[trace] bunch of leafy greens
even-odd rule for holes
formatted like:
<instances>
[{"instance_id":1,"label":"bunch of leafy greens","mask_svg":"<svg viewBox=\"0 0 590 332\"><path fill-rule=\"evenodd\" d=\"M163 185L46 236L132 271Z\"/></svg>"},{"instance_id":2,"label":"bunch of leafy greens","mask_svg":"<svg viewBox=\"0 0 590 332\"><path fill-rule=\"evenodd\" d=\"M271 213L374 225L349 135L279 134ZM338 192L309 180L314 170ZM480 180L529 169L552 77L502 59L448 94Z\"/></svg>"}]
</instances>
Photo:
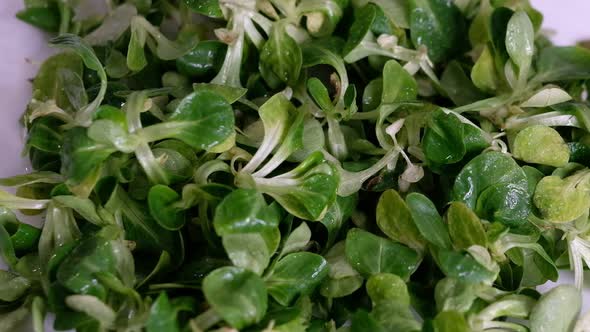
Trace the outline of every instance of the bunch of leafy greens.
<instances>
[{"instance_id":1,"label":"bunch of leafy greens","mask_svg":"<svg viewBox=\"0 0 590 332\"><path fill-rule=\"evenodd\" d=\"M481 331L586 332L590 316L578 320L584 265L590 266L590 104L587 99L590 77L590 51L580 47L556 47L540 33L542 15L525 0L116 0L99 1L27 0L19 19L57 35L50 43L61 51L44 62L33 82L33 96L21 120L28 133L25 149L35 172L1 179L2 186L15 188L16 195L0 190L0 253L9 270L0 271L0 331L10 331L31 313L35 332L43 332L46 313L54 314L54 330L176 332L233 331L298 332L427 331L446 332ZM576 286L560 286L541 296L534 287L558 279L558 268L573 268ZM21 221L23 215L43 215L42 228Z\"/></svg>"}]
</instances>

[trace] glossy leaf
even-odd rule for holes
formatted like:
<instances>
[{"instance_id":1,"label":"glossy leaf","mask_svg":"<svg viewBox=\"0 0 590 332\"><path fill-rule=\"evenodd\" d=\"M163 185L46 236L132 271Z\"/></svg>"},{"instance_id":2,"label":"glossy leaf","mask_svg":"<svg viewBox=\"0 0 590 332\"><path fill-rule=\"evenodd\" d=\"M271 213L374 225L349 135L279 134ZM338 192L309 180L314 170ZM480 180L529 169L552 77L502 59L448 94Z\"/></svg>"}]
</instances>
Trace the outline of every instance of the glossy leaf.
<instances>
[{"instance_id":1,"label":"glossy leaf","mask_svg":"<svg viewBox=\"0 0 590 332\"><path fill-rule=\"evenodd\" d=\"M423 45L427 47L429 58L435 62L441 62L452 56L461 49L464 28L464 20L460 12L453 2L442 0L412 0L410 3L411 12L410 17L410 25L411 37L414 44L418 46Z\"/></svg>"},{"instance_id":2,"label":"glossy leaf","mask_svg":"<svg viewBox=\"0 0 590 332\"><path fill-rule=\"evenodd\" d=\"M115 258L113 255L113 249L110 241L99 237L95 236L80 243L64 261L57 270L57 278L61 284L73 292L81 294L89 294L99 297L106 296L104 287L96 280L95 272L106 272L115 273Z\"/></svg>"},{"instance_id":3,"label":"glossy leaf","mask_svg":"<svg viewBox=\"0 0 590 332\"><path fill-rule=\"evenodd\" d=\"M462 254L445 250L441 250L438 255L439 266L446 276L463 280L470 282L477 283L481 282L490 283L494 281L497 275L494 272L487 269L468 254Z\"/></svg>"},{"instance_id":4,"label":"glossy leaf","mask_svg":"<svg viewBox=\"0 0 590 332\"><path fill-rule=\"evenodd\" d=\"M466 153L464 141L462 124L458 118L451 114L445 114L442 110L434 112L428 123L423 139L424 151L429 161L443 164L454 163L460 161Z\"/></svg>"},{"instance_id":5,"label":"glossy leaf","mask_svg":"<svg viewBox=\"0 0 590 332\"><path fill-rule=\"evenodd\" d=\"M522 79L526 79L531 65L534 52L534 43L535 35L532 23L525 11L517 11L512 17L508 23L506 33L506 49L512 60L519 68Z\"/></svg>"},{"instance_id":6,"label":"glossy leaf","mask_svg":"<svg viewBox=\"0 0 590 332\"><path fill-rule=\"evenodd\" d=\"M273 298L282 305L287 306L299 295L309 295L323 280L328 274L328 265L325 259L319 255L305 252L293 253L286 256L277 262L269 276L265 278L268 291Z\"/></svg>"},{"instance_id":7,"label":"glossy leaf","mask_svg":"<svg viewBox=\"0 0 590 332\"><path fill-rule=\"evenodd\" d=\"M260 52L260 64L259 68L262 75L268 83L277 80L284 83L292 84L296 82L299 77L300 70L302 65L302 53L301 49L295 40L287 33L286 28L283 24L275 24L271 32L268 40L264 45Z\"/></svg>"},{"instance_id":8,"label":"glossy leaf","mask_svg":"<svg viewBox=\"0 0 590 332\"><path fill-rule=\"evenodd\" d=\"M413 250L394 242L377 236L360 229L353 229L348 232L346 243L346 256L349 263L366 278L377 273L390 273L395 274L406 280L414 272L421 260L420 256Z\"/></svg>"},{"instance_id":9,"label":"glossy leaf","mask_svg":"<svg viewBox=\"0 0 590 332\"><path fill-rule=\"evenodd\" d=\"M264 317L267 309L267 294L266 287L263 280L252 272L236 267L224 267L211 272L203 281L203 291L207 300L215 311L228 323L238 330L258 322Z\"/></svg>"},{"instance_id":10,"label":"glossy leaf","mask_svg":"<svg viewBox=\"0 0 590 332\"><path fill-rule=\"evenodd\" d=\"M453 189L453 199L464 203L481 217L490 220L503 222L508 225L517 225L523 223L530 213L530 195L528 191L528 181L525 173L512 158L497 152L489 152L478 156L470 161L457 176Z\"/></svg>"},{"instance_id":11,"label":"glossy leaf","mask_svg":"<svg viewBox=\"0 0 590 332\"><path fill-rule=\"evenodd\" d=\"M222 241L223 246L229 258L235 266L247 269L259 275L262 274L269 264L272 255L280 239L278 231L272 231L265 232L238 234L230 234L223 236Z\"/></svg>"},{"instance_id":12,"label":"glossy leaf","mask_svg":"<svg viewBox=\"0 0 590 332\"><path fill-rule=\"evenodd\" d=\"M218 0L184 0L184 2L189 8L198 13L214 18L222 18L223 16Z\"/></svg>"},{"instance_id":13,"label":"glossy leaf","mask_svg":"<svg viewBox=\"0 0 590 332\"><path fill-rule=\"evenodd\" d=\"M263 196L254 190L238 189L226 196L221 203L217 206L214 221L214 226L217 234L221 236L228 234L258 232L274 228L278 226L278 220L268 217L267 213L268 209Z\"/></svg>"},{"instance_id":14,"label":"glossy leaf","mask_svg":"<svg viewBox=\"0 0 590 332\"><path fill-rule=\"evenodd\" d=\"M139 135L150 141L154 141L166 138L174 138L184 142L196 149L201 150L208 150L223 142L233 133L234 117L232 109L229 103L222 97L215 93L207 91L197 91L184 98L166 122L150 126L140 130Z\"/></svg>"}]
</instances>

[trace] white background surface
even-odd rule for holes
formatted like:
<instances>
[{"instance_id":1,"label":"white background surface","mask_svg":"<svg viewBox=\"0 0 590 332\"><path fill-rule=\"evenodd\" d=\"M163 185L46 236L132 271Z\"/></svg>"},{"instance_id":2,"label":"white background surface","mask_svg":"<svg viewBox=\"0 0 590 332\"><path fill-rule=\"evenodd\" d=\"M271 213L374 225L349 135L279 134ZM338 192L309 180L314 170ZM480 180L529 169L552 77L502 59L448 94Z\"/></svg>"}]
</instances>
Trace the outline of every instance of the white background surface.
<instances>
[{"instance_id":1,"label":"white background surface","mask_svg":"<svg viewBox=\"0 0 590 332\"><path fill-rule=\"evenodd\" d=\"M23 0L0 0L0 177L4 177L27 172L28 163L21 155L23 143L23 132L18 123L18 119L25 108L31 93L29 79L33 78L41 62L51 52L46 43L48 36L36 29L16 19L14 14L22 7ZM590 26L588 22L590 18L590 0L532 0L533 5L544 14L544 29L551 32L552 40L559 45L570 45L581 39L590 39ZM590 290L587 283L583 313L590 309ZM572 274L568 272L562 272L559 282L572 283ZM552 288L554 284L550 283L540 288L540 290ZM590 274L586 272L586 280L590 279ZM27 331L31 328L25 327L22 331Z\"/></svg>"}]
</instances>

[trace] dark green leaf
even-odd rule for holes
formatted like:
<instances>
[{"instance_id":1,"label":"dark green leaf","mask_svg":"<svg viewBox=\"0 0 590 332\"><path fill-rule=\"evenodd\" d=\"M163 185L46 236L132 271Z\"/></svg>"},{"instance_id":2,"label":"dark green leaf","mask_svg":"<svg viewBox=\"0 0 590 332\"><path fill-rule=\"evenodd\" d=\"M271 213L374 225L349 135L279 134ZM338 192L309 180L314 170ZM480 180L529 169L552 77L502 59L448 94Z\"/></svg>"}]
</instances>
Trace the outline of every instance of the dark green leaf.
<instances>
[{"instance_id":1,"label":"dark green leaf","mask_svg":"<svg viewBox=\"0 0 590 332\"><path fill-rule=\"evenodd\" d=\"M513 159L501 153L495 152L489 152L481 155L471 160L458 175L454 184L452 196L453 200L459 201L464 203L481 217L493 221L499 221L511 226L519 225L525 222L530 212L530 195L528 191L528 181L526 175Z\"/></svg>"},{"instance_id":2,"label":"dark green leaf","mask_svg":"<svg viewBox=\"0 0 590 332\"><path fill-rule=\"evenodd\" d=\"M423 45L427 47L430 59L435 62L441 62L458 53L463 47L465 27L464 19L458 9L453 2L444 0L411 0L410 5L411 10L410 21L411 39L416 46Z\"/></svg>"},{"instance_id":3,"label":"dark green leaf","mask_svg":"<svg viewBox=\"0 0 590 332\"><path fill-rule=\"evenodd\" d=\"M159 224L164 228L170 230L177 230L183 227L185 222L185 215L183 210L175 206L174 203L177 203L181 197L175 190L163 185L156 185L151 188L148 194L148 204L150 213Z\"/></svg>"}]
</instances>

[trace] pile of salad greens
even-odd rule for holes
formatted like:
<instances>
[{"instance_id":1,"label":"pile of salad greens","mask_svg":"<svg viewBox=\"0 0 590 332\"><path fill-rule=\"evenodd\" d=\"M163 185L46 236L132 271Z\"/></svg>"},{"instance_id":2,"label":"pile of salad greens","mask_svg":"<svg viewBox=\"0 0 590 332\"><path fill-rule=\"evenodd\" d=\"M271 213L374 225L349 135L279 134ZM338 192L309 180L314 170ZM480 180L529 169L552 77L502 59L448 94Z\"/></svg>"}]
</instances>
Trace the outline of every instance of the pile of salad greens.
<instances>
[{"instance_id":1,"label":"pile of salad greens","mask_svg":"<svg viewBox=\"0 0 590 332\"><path fill-rule=\"evenodd\" d=\"M10 270L0 272L0 331L10 331L32 315L34 332L43 332L46 315L52 314L54 330L175 332L234 331L295 332L431 331L442 332L484 331L581 332L590 330L590 314L579 318L584 267L590 265L590 50L579 47L554 47L541 31L542 15L523 0L27 0L18 18L55 35L50 44L61 50L41 64L32 84L33 94L21 121L27 132L25 150L35 172L1 179L0 185L15 189L0 192L0 254ZM542 295L535 287L557 279L561 268L572 268L576 285L561 285ZM42 215L41 229L21 221L24 215Z\"/></svg>"}]
</instances>

